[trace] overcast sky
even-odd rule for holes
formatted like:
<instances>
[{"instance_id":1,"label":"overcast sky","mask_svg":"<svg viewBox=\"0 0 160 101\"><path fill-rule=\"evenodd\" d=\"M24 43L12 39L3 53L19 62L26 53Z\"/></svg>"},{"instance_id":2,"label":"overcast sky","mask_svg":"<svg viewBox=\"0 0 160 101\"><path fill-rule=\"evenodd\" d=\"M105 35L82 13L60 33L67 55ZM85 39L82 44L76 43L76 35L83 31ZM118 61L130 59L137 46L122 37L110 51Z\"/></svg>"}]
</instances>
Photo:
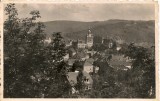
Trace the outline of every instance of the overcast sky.
<instances>
[{"instance_id":1,"label":"overcast sky","mask_svg":"<svg viewBox=\"0 0 160 101\"><path fill-rule=\"evenodd\" d=\"M30 11L35 10L39 10L41 14L41 21L46 21L63 20L82 21L100 21L112 19L116 19L135 20L154 20L154 13L155 15L154 8L154 4L16 4L16 8L17 8L19 13L19 17L26 17L28 16Z\"/></svg>"}]
</instances>

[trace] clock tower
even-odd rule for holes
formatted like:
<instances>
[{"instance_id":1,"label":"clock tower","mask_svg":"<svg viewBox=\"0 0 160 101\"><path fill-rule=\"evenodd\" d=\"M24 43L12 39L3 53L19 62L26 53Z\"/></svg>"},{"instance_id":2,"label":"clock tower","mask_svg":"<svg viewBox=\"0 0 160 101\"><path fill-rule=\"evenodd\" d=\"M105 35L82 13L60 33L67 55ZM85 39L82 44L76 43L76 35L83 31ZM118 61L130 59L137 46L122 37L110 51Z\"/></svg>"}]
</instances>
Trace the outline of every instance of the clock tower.
<instances>
[{"instance_id":1,"label":"clock tower","mask_svg":"<svg viewBox=\"0 0 160 101\"><path fill-rule=\"evenodd\" d=\"M86 44L88 48L92 47L93 45L93 35L90 29L89 29L87 34L86 37Z\"/></svg>"}]
</instances>

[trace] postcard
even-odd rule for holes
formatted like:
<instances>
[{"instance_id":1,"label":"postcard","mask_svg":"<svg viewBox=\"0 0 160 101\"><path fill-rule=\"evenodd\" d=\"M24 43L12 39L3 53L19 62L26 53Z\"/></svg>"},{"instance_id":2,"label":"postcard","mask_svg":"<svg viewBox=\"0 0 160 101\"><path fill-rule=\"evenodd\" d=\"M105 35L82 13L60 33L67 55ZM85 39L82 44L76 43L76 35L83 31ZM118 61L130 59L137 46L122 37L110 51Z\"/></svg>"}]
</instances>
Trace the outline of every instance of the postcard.
<instances>
[{"instance_id":1,"label":"postcard","mask_svg":"<svg viewBox=\"0 0 160 101\"><path fill-rule=\"evenodd\" d=\"M158 101L159 97L159 86L158 68L159 64L158 59L158 2L154 1L113 1L97 0L89 1L81 0L77 1L69 0L56 0L42 1L29 0L25 1L15 0L1 1L0 7L1 13L0 19L1 21L0 25L1 29L1 73L1 97L2 101L15 101L20 100L24 101L33 100L96 100L119 101L120 100L131 101Z\"/></svg>"}]
</instances>

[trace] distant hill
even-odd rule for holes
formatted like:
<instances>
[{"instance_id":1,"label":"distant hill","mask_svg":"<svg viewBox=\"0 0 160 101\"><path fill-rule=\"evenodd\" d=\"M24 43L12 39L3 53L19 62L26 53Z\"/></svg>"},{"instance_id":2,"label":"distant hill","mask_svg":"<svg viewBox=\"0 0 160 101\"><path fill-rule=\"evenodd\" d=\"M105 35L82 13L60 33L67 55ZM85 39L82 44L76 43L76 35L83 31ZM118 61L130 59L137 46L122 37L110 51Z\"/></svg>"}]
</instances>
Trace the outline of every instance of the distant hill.
<instances>
[{"instance_id":1,"label":"distant hill","mask_svg":"<svg viewBox=\"0 0 160 101\"><path fill-rule=\"evenodd\" d=\"M46 25L46 32L50 34L54 31L55 32L59 32L68 33L75 32L79 31L86 30L90 27L95 27L103 24L105 22L94 21L96 22L86 22L74 21L70 21L61 20L57 21L51 21L43 23Z\"/></svg>"},{"instance_id":2,"label":"distant hill","mask_svg":"<svg viewBox=\"0 0 160 101\"><path fill-rule=\"evenodd\" d=\"M101 36L104 37L109 37L117 39L121 39L125 41L126 42L133 42L142 43L146 42L147 43L154 44L155 34L154 29L155 31L155 24L153 20L149 21L139 21L121 20L109 20L105 21L101 21L89 22L69 21L52 21L43 23L46 25L46 33L51 34L54 32L62 32L64 38L67 39L79 39L84 40L89 28L91 28L92 33L95 35Z\"/></svg>"}]
</instances>

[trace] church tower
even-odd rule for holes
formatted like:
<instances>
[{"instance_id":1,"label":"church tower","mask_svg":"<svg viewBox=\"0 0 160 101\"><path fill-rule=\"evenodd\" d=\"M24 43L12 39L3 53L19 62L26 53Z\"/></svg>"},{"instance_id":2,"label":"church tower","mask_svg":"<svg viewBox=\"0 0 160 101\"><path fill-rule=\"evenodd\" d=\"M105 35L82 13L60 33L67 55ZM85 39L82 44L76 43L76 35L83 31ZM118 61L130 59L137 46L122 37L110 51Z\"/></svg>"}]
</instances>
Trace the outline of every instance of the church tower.
<instances>
[{"instance_id":1,"label":"church tower","mask_svg":"<svg viewBox=\"0 0 160 101\"><path fill-rule=\"evenodd\" d=\"M86 44L88 48L92 47L93 45L93 35L90 29L89 28L86 38Z\"/></svg>"}]
</instances>

